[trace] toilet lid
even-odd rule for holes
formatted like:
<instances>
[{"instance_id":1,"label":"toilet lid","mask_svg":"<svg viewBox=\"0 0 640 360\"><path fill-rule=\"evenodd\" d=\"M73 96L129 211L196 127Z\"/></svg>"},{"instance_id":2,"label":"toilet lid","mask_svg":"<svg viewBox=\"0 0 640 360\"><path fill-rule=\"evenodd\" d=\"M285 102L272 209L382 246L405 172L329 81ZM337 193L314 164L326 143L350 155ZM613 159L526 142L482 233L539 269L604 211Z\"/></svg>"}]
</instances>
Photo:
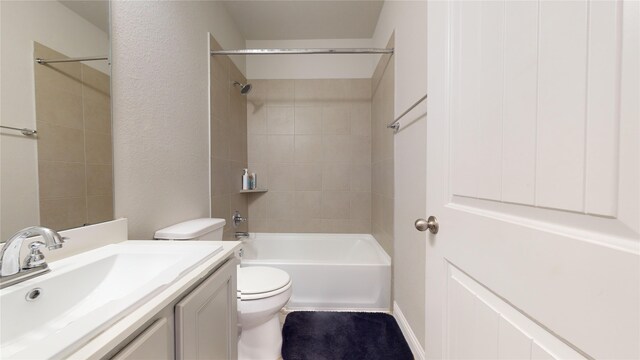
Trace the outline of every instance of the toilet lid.
<instances>
[{"instance_id":1,"label":"toilet lid","mask_svg":"<svg viewBox=\"0 0 640 360\"><path fill-rule=\"evenodd\" d=\"M259 266L251 266L249 267L238 267L237 276L237 291L243 295L258 294L272 292L286 286L290 283L290 277L287 272L276 268Z\"/></svg>"}]
</instances>

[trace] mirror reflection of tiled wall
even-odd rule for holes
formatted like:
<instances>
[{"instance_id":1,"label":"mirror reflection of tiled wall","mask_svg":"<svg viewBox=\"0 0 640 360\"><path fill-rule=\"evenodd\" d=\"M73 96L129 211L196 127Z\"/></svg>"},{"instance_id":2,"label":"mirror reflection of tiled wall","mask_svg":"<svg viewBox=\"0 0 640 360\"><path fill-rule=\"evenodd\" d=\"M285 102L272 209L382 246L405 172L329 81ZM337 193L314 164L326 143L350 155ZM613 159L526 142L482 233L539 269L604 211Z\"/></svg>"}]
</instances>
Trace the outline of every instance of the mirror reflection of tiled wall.
<instances>
[{"instance_id":1,"label":"mirror reflection of tiled wall","mask_svg":"<svg viewBox=\"0 0 640 360\"><path fill-rule=\"evenodd\" d=\"M110 79L108 75L79 62L43 64L34 63L35 84L36 116L38 135L38 164L40 219L41 225L58 230L106 221L113 219L113 195L111 118L110 109ZM34 58L65 58L66 56L38 43L34 43Z\"/></svg>"}]
</instances>

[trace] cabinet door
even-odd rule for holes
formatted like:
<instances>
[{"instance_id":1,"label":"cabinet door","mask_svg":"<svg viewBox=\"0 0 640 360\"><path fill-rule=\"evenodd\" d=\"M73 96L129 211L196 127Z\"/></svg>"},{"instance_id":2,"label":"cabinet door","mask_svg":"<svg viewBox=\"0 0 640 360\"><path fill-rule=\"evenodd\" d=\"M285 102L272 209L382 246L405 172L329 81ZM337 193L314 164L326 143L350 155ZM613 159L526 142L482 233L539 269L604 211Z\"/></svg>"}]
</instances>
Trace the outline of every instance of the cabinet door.
<instances>
[{"instance_id":1,"label":"cabinet door","mask_svg":"<svg viewBox=\"0 0 640 360\"><path fill-rule=\"evenodd\" d=\"M215 272L190 294L175 306L176 332L176 356L177 360L188 359L237 359L237 325L236 270L237 260L232 259Z\"/></svg>"},{"instance_id":2,"label":"cabinet door","mask_svg":"<svg viewBox=\"0 0 640 360\"><path fill-rule=\"evenodd\" d=\"M171 334L167 318L163 318L158 320L138 336L117 354L111 359L116 360L139 360L146 359L150 360L167 359L173 358L171 342L172 341Z\"/></svg>"}]
</instances>

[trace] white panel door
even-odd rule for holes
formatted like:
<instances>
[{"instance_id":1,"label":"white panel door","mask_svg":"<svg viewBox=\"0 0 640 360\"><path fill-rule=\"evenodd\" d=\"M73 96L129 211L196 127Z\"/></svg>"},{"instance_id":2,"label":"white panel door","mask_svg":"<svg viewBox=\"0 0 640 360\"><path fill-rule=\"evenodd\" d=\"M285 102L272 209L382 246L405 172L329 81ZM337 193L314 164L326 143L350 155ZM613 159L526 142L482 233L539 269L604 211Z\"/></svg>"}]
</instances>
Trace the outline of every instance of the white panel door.
<instances>
[{"instance_id":1,"label":"white panel door","mask_svg":"<svg viewBox=\"0 0 640 360\"><path fill-rule=\"evenodd\" d=\"M427 358L492 359L554 359L565 358L640 359L640 3L636 1L460 1L428 3L427 214L439 218L439 233L427 235L426 266L425 350Z\"/></svg>"}]
</instances>

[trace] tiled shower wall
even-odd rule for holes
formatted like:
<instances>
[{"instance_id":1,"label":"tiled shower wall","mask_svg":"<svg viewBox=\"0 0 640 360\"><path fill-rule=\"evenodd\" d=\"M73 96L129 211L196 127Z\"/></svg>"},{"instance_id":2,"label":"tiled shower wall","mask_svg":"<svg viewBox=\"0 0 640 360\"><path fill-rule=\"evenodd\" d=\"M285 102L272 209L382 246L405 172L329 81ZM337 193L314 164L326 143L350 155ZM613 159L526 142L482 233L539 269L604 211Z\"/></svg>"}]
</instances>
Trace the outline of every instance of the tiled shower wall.
<instances>
[{"instance_id":1,"label":"tiled shower wall","mask_svg":"<svg viewBox=\"0 0 640 360\"><path fill-rule=\"evenodd\" d=\"M232 85L235 80L243 84L247 81L234 63L226 56L213 56L210 63L211 87L211 177L211 209L212 217L226 219L223 239L234 239L233 235L235 231L248 231L248 223L243 223L236 230L231 224L231 217L234 210L238 210L245 218L248 213L246 194L240 194L242 169L247 168L247 107L246 96L241 95L238 87ZM222 50L219 44L211 37L211 50Z\"/></svg>"},{"instance_id":2,"label":"tiled shower wall","mask_svg":"<svg viewBox=\"0 0 640 360\"><path fill-rule=\"evenodd\" d=\"M372 121L373 125L372 136L372 233L377 240L389 255L393 257L394 211L394 135L392 130L385 127L394 119L394 56L382 56L372 77ZM393 37L386 48L394 48Z\"/></svg>"},{"instance_id":3,"label":"tiled shower wall","mask_svg":"<svg viewBox=\"0 0 640 360\"><path fill-rule=\"evenodd\" d=\"M34 63L35 97L37 134L40 225L59 230L71 228L113 219L113 191L111 119L110 104L110 76L78 62L41 65ZM34 43L34 56L42 58L65 58L65 55L38 43Z\"/></svg>"},{"instance_id":4,"label":"tiled shower wall","mask_svg":"<svg viewBox=\"0 0 640 360\"><path fill-rule=\"evenodd\" d=\"M248 157L250 171L257 173L258 187L268 189L267 193L248 195L250 227L250 232L311 232L334 233L371 233L371 134L371 79L322 79L318 80L253 80L253 91L248 96L246 109L248 122Z\"/></svg>"}]
</instances>

